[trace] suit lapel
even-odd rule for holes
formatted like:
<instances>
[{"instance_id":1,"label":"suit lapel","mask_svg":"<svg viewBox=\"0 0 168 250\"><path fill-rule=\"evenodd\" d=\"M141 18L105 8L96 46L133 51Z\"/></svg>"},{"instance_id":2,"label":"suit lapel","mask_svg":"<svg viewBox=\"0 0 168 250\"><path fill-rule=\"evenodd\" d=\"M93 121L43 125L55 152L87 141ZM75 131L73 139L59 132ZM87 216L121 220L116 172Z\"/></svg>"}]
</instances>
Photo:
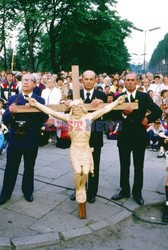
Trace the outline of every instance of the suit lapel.
<instances>
[{"instance_id":1,"label":"suit lapel","mask_svg":"<svg viewBox=\"0 0 168 250\"><path fill-rule=\"evenodd\" d=\"M84 90L80 90L80 96L82 99L83 101L84 99Z\"/></svg>"},{"instance_id":2,"label":"suit lapel","mask_svg":"<svg viewBox=\"0 0 168 250\"><path fill-rule=\"evenodd\" d=\"M94 89L93 94L91 100L91 101L96 98L96 91Z\"/></svg>"},{"instance_id":3,"label":"suit lapel","mask_svg":"<svg viewBox=\"0 0 168 250\"><path fill-rule=\"evenodd\" d=\"M129 103L128 97L125 98L125 103ZM121 94L123 95L127 95L127 92L126 91Z\"/></svg>"},{"instance_id":4,"label":"suit lapel","mask_svg":"<svg viewBox=\"0 0 168 250\"><path fill-rule=\"evenodd\" d=\"M25 105L26 103L24 98L21 92L16 98L15 101L18 105L20 104L21 105Z\"/></svg>"}]
</instances>

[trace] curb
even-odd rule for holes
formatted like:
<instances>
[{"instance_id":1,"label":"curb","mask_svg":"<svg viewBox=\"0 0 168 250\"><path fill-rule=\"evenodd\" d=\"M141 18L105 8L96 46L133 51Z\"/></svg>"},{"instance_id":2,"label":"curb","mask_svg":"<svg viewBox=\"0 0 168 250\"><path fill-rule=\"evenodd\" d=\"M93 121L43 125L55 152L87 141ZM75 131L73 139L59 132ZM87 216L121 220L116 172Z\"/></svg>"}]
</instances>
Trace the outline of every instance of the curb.
<instances>
[{"instance_id":1,"label":"curb","mask_svg":"<svg viewBox=\"0 0 168 250\"><path fill-rule=\"evenodd\" d=\"M121 211L113 218L108 222L104 221L102 221L92 224L88 225L88 226L72 230L70 230L58 233L53 233L41 234L30 236L24 236L19 238L1 237L0 238L0 250L13 249L21 250L32 249L41 247L45 247L53 245L60 245L62 241L64 242L80 237L93 234L93 233L102 229L110 227L115 225L126 219L131 216L131 213L127 211Z\"/></svg>"},{"instance_id":2,"label":"curb","mask_svg":"<svg viewBox=\"0 0 168 250\"><path fill-rule=\"evenodd\" d=\"M15 249L21 250L32 249L43 247L47 247L52 245L56 246L61 245L61 243L75 239L84 236L88 236L93 234L97 231L99 231L103 229L108 229L108 227L112 227L121 222L127 219L132 216L132 213L126 210L123 210L118 213L109 219L108 222L105 220L97 222L81 228L55 233L39 234L31 236L15 237L12 238L8 237L0 237L0 250ZM145 204L142 208L146 207L152 206L161 205L162 201L158 201L155 203L153 202ZM133 211L138 211L142 207L137 206L135 207L134 207Z\"/></svg>"}]
</instances>

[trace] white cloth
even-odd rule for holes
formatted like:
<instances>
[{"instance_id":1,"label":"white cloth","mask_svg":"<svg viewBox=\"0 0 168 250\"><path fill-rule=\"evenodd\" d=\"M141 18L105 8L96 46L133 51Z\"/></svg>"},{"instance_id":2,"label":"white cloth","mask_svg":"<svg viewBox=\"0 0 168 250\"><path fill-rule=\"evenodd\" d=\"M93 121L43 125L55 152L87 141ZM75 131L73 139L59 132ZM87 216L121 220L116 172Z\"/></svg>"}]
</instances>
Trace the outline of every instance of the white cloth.
<instances>
[{"instance_id":1,"label":"white cloth","mask_svg":"<svg viewBox=\"0 0 168 250\"><path fill-rule=\"evenodd\" d=\"M153 99L154 101L155 103L155 101L158 96L160 96L161 90L161 84L157 84L153 83L155 84L151 84L149 90L152 90L154 95Z\"/></svg>"},{"instance_id":2,"label":"white cloth","mask_svg":"<svg viewBox=\"0 0 168 250\"><path fill-rule=\"evenodd\" d=\"M59 104L61 99L61 92L59 88L54 87L51 91L49 88L47 88L43 90L42 89L42 93L41 97L45 99L45 104L48 105L55 104Z\"/></svg>"},{"instance_id":3,"label":"white cloth","mask_svg":"<svg viewBox=\"0 0 168 250\"><path fill-rule=\"evenodd\" d=\"M164 90L168 90L168 85L165 85L163 82L160 86L161 91Z\"/></svg>"}]
</instances>

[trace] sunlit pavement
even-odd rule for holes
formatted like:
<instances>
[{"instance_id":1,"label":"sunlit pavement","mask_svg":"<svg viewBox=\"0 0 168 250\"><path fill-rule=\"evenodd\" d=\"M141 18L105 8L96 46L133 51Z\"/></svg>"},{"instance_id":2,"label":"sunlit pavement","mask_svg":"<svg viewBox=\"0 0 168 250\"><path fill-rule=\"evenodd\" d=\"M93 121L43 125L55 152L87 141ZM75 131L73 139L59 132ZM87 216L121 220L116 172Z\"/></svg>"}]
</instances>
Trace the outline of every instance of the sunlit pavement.
<instances>
[{"instance_id":1,"label":"sunlit pavement","mask_svg":"<svg viewBox=\"0 0 168 250\"><path fill-rule=\"evenodd\" d=\"M39 149L38 157L36 162L35 173L35 185L34 200L31 204L25 200L21 191L21 185L23 166L21 164L15 188L12 196L10 200L0 207L0 249L10 249L11 246L17 249L25 249L53 245L59 245L61 241L66 241L78 237L92 234L99 230L106 228L119 223L130 216L131 212L120 206L108 200L116 192L119 187L119 160L117 148L115 140L107 140L104 134L104 146L102 149L99 188L98 196L94 204L86 203L87 215L87 219L78 219L78 204L74 201L70 201L69 196L74 188L73 181L73 174L69 159L69 149L62 149L58 148L52 143ZM145 201L145 205L159 204L163 203L165 199L164 190L164 179L166 174L165 167L165 158L157 159L158 152L153 152L146 150L144 174L144 183L143 196ZM129 199L123 199L118 203L134 211L138 208L140 209L131 196ZM6 159L5 154L0 156L0 188L2 185L4 169ZM131 187L133 180L133 168L131 165L130 179Z\"/></svg>"}]
</instances>

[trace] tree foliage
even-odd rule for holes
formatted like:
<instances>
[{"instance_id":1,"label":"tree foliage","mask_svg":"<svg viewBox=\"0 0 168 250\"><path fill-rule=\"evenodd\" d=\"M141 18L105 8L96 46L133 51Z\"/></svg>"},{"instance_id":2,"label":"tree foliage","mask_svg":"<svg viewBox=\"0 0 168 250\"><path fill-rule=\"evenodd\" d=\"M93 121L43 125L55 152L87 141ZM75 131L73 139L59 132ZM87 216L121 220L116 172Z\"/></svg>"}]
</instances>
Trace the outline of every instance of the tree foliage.
<instances>
[{"instance_id":1,"label":"tree foliage","mask_svg":"<svg viewBox=\"0 0 168 250\"><path fill-rule=\"evenodd\" d=\"M131 33L132 24L128 20L123 20L119 17L117 12L113 10L113 6L117 2L114 0L55 0L13 0L11 3L11 8L16 14L14 18L19 30L17 52L15 60L15 69L19 69L25 67L32 71L41 70L46 71L57 72L62 69L69 70L72 64L78 64L82 71L89 68L99 72L109 72L122 71L128 66L129 56L127 49L124 43L125 38Z\"/></svg>"},{"instance_id":2,"label":"tree foliage","mask_svg":"<svg viewBox=\"0 0 168 250\"><path fill-rule=\"evenodd\" d=\"M160 72L168 74L168 33L167 33L164 38L164 39L159 42L158 45L154 51L151 58L149 65L149 70L151 70L153 72L160 71Z\"/></svg>"},{"instance_id":3,"label":"tree foliage","mask_svg":"<svg viewBox=\"0 0 168 250\"><path fill-rule=\"evenodd\" d=\"M15 19L15 11L12 4L12 0L1 0L0 3L0 52L4 52L3 53L4 69L6 70L8 69L7 60L7 44L10 38L11 38L10 35L11 32L14 28L16 24Z\"/></svg>"}]
</instances>

